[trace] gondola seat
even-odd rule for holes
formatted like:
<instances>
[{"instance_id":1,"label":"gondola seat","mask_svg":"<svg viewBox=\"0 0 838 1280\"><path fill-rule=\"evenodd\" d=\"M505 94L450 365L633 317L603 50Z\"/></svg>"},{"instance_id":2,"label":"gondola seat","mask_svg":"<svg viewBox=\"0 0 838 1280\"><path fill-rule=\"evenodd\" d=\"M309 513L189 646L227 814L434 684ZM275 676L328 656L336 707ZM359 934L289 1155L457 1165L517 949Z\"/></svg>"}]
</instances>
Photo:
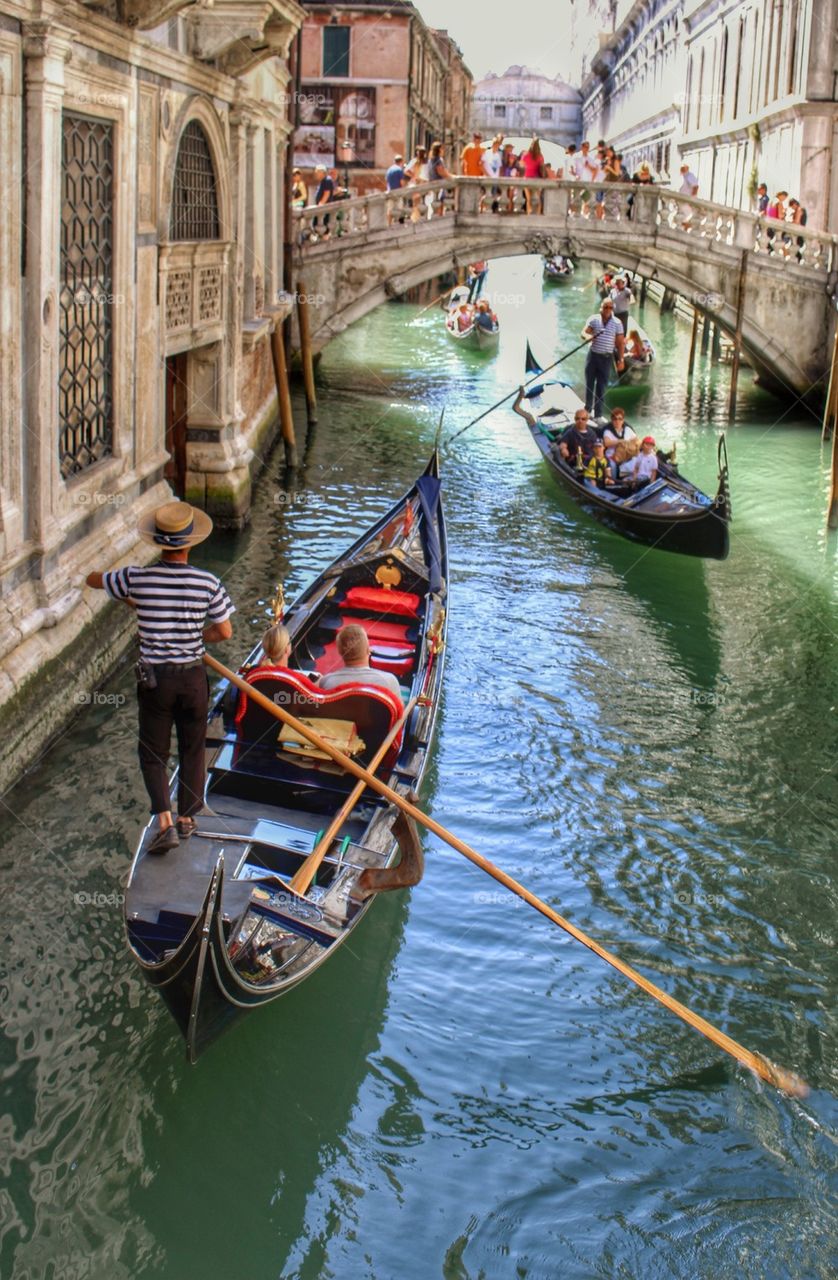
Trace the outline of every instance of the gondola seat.
<instances>
[{"instance_id":1,"label":"gondola seat","mask_svg":"<svg viewBox=\"0 0 838 1280\"><path fill-rule=\"evenodd\" d=\"M414 593L369 586L355 586L348 589L340 607L346 610L373 613L381 617L388 616L406 617L414 620L418 618L418 609L420 602L420 597Z\"/></svg>"},{"instance_id":2,"label":"gondola seat","mask_svg":"<svg viewBox=\"0 0 838 1280\"><path fill-rule=\"evenodd\" d=\"M344 685L334 690L324 691L301 672L280 668L256 668L245 676L247 683L295 717L307 720L339 720L353 725L364 746L355 759L365 765L378 750L402 713L401 700L389 690L361 682ZM241 691L235 717L236 743L233 768L261 772L266 768L272 776L275 762L294 768L318 768L317 762L304 759L297 760L278 745L282 723ZM392 745L382 765L383 770L394 762L400 747L400 735Z\"/></svg>"}]
</instances>

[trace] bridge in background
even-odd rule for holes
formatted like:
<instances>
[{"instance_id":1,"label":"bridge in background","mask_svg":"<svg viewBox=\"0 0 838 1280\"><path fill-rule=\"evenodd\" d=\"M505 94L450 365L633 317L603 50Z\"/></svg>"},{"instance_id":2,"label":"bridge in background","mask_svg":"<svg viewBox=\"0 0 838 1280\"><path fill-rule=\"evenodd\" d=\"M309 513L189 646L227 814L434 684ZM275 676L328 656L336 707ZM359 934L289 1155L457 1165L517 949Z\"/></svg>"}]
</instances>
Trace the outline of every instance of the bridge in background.
<instances>
[{"instance_id":1,"label":"bridge in background","mask_svg":"<svg viewBox=\"0 0 838 1280\"><path fill-rule=\"evenodd\" d=\"M782 394L820 398L825 393L835 320L838 279L838 237L652 187L502 179L491 187L477 178L458 178L334 203L328 207L329 223L324 227L324 209L309 208L295 213L295 277L308 297L314 351L322 350L331 338L388 298L400 297L410 288L474 260L528 254L563 253L575 258L616 263L677 292L731 335L735 334L740 298L742 347L763 381ZM523 206L525 190L532 211L508 212Z\"/></svg>"}]
</instances>

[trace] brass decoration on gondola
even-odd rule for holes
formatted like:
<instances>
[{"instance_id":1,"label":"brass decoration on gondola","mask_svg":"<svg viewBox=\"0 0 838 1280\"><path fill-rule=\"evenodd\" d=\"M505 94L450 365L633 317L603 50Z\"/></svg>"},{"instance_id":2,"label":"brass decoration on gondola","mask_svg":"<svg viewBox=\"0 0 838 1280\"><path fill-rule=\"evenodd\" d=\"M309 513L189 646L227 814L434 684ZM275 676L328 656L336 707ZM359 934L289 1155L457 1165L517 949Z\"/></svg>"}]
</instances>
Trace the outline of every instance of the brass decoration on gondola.
<instances>
[{"instance_id":1,"label":"brass decoration on gondola","mask_svg":"<svg viewBox=\"0 0 838 1280\"><path fill-rule=\"evenodd\" d=\"M282 582L278 582L276 586L274 595L269 602L273 615L273 620L275 624L281 622L284 616L285 606L284 588Z\"/></svg>"},{"instance_id":2,"label":"brass decoration on gondola","mask_svg":"<svg viewBox=\"0 0 838 1280\"><path fill-rule=\"evenodd\" d=\"M394 587L398 587L402 580L402 575L401 571L394 563L392 557L388 557L387 561L378 567L374 575L377 583L385 590L390 590Z\"/></svg>"}]
</instances>

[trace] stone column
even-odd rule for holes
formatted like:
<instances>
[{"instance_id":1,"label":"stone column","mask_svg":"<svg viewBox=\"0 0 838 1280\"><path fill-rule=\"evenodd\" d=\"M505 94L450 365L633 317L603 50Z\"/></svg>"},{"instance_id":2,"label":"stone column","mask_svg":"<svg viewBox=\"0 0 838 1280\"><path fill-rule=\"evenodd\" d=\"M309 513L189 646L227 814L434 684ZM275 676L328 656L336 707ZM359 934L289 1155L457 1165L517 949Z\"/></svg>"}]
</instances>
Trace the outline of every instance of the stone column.
<instances>
[{"instance_id":1,"label":"stone column","mask_svg":"<svg viewBox=\"0 0 838 1280\"><path fill-rule=\"evenodd\" d=\"M34 22L23 25L24 74L26 89L26 223L24 327L24 348L26 352L25 397L24 472L27 495L26 513L27 533L42 555L60 542L61 532L56 516L57 498L61 481L58 463L59 290L62 139L62 109L65 81L65 65L71 55L73 31L56 23Z\"/></svg>"}]
</instances>

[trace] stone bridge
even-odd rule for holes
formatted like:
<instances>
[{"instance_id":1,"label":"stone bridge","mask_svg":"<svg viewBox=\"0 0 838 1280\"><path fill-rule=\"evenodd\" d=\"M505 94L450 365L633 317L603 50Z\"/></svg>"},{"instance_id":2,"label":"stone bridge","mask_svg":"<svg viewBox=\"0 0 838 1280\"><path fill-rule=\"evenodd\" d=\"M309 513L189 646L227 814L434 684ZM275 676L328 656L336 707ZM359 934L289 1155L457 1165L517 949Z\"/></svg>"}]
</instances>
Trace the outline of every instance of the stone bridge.
<instances>
[{"instance_id":1,"label":"stone bridge","mask_svg":"<svg viewBox=\"0 0 838 1280\"><path fill-rule=\"evenodd\" d=\"M838 277L838 237L651 187L547 181L499 180L493 194L480 179L457 177L444 182L419 185L398 193L381 193L329 205L328 234L324 234L323 210L307 209L295 213L295 278L307 293L314 350L319 351L337 333L387 299L398 297L411 287L478 259L548 252L621 265L680 294L732 336L736 332L740 295L742 346L763 380L781 394L821 398L831 353Z\"/></svg>"}]
</instances>

